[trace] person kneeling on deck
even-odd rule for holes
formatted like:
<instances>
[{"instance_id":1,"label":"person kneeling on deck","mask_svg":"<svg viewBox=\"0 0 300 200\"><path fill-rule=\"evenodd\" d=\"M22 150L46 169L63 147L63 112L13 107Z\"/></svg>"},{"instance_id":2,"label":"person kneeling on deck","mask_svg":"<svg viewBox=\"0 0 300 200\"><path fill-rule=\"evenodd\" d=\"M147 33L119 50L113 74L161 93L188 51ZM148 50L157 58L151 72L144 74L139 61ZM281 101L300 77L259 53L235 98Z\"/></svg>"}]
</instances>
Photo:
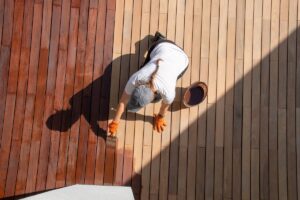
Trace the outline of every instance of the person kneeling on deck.
<instances>
[{"instance_id":1,"label":"person kneeling on deck","mask_svg":"<svg viewBox=\"0 0 300 200\"><path fill-rule=\"evenodd\" d=\"M150 103L155 103L162 99L162 101L159 113L154 115L154 129L159 132L163 131L166 124L164 117L169 107L175 98L176 86L176 82L184 73L187 70L189 61L185 52L173 42L168 40L157 31L153 40L153 44L150 48L146 57L145 62L141 69L132 75L126 85L118 106L115 117L109 125L109 132L113 137L117 131L119 122L126 106L129 112L136 112L143 107Z\"/></svg>"}]
</instances>

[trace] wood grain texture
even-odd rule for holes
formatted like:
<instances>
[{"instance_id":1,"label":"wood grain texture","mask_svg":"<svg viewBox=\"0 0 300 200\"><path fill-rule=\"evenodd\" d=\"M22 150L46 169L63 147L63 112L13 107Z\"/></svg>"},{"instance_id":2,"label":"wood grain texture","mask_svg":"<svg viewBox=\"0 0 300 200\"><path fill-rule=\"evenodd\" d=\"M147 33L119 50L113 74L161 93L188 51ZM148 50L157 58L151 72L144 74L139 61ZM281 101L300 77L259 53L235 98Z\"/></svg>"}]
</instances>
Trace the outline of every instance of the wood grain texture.
<instances>
[{"instance_id":1,"label":"wood grain texture","mask_svg":"<svg viewBox=\"0 0 300 200\"><path fill-rule=\"evenodd\" d=\"M0 194L0 198L20 195L77 184L118 185L132 186L135 199L232 199L297 199L300 182L299 102L300 75L299 58L299 0L281 0L175 0L54 0L16 1L0 0ZM107 127L114 115L128 78L143 65L148 49L157 30L184 49L189 59L189 68L176 85L176 97L166 116L167 126L162 135L153 131L153 114L159 112L160 104L150 104L136 113L124 113L119 126L115 148L106 142ZM188 86L197 81L205 82L208 86L208 95L201 104L187 109L181 103L183 94Z\"/></svg>"}]
</instances>

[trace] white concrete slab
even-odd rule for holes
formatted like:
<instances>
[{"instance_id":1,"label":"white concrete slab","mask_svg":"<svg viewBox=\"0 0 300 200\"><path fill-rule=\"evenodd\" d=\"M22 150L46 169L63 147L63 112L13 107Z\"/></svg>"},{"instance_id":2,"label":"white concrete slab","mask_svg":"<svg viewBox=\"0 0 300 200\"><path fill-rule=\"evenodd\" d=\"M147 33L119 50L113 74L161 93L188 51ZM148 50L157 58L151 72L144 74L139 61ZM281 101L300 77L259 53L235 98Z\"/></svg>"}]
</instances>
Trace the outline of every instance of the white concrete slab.
<instances>
[{"instance_id":1,"label":"white concrete slab","mask_svg":"<svg viewBox=\"0 0 300 200\"><path fill-rule=\"evenodd\" d=\"M50 191L40 194L25 198L23 199L30 200L134 200L134 195L133 197L132 189L129 187L115 186L105 186L85 185L73 185L75 186L71 186L63 188Z\"/></svg>"}]
</instances>

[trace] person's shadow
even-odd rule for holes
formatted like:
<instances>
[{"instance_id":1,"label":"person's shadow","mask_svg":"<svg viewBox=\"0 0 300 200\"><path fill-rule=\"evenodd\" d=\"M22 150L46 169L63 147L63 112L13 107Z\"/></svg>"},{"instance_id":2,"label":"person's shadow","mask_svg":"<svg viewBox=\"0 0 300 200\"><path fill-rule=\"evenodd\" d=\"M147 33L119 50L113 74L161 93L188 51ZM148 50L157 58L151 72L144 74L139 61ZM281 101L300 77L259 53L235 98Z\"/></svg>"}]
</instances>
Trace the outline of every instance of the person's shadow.
<instances>
[{"instance_id":1,"label":"person's shadow","mask_svg":"<svg viewBox=\"0 0 300 200\"><path fill-rule=\"evenodd\" d=\"M118 63L122 63L122 61L129 61L133 56L140 57L139 55L145 55L148 48L140 48L141 45L148 46L148 43L151 43L153 36L152 35L148 35L141 40L140 40L135 43L136 51L134 54L129 54L123 55L119 57L112 61L109 65L105 67L105 71L101 76L84 88L72 96L69 100L69 105L68 109L64 110L59 110L47 118L46 124L49 129L57 131L64 132L71 128L74 123L83 115L85 119L90 125L91 128L95 134L102 137L106 140L106 130L106 125L101 126L101 122L106 123L108 119L109 109L110 85L112 73L112 67L114 62ZM152 120L150 117L145 117L146 121ZM144 50L145 52L141 52Z\"/></svg>"},{"instance_id":2,"label":"person's shadow","mask_svg":"<svg viewBox=\"0 0 300 200\"><path fill-rule=\"evenodd\" d=\"M122 67L122 61L128 61L134 56L140 59L140 55L144 55L148 49L147 47L151 45L153 39L153 35L148 35L141 40L140 40L135 43L136 51L134 54L129 54L123 55L119 57L112 61L109 65L105 67L105 71L101 76L84 88L72 96L69 101L69 105L68 109L64 110L59 110L50 116L48 118L46 122L47 127L51 130L65 132L70 129L75 122L83 115L86 121L89 123L92 130L96 135L106 139L107 135L106 133L107 125L106 125L110 109L109 107L110 89L112 73L112 67L114 63L120 63ZM152 123L154 117L150 116L143 116L138 118L151 123ZM134 120L134 118L129 118L126 120ZM136 115L140 115L137 112Z\"/></svg>"}]
</instances>

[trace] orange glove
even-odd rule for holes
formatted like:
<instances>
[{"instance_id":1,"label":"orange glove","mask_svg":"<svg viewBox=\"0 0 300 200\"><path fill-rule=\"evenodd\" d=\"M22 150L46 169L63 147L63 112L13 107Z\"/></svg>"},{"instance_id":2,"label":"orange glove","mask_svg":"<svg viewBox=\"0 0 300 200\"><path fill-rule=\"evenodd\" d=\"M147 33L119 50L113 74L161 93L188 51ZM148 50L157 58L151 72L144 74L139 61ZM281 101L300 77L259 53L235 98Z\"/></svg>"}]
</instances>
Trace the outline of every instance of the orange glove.
<instances>
[{"instance_id":1,"label":"orange glove","mask_svg":"<svg viewBox=\"0 0 300 200\"><path fill-rule=\"evenodd\" d=\"M109 127L108 125L110 135L113 136L116 134L118 128L119 122L113 121L109 124Z\"/></svg>"},{"instance_id":2,"label":"orange glove","mask_svg":"<svg viewBox=\"0 0 300 200\"><path fill-rule=\"evenodd\" d=\"M165 119L163 118L164 117L158 114L157 116L155 113L154 118L154 130L155 130L160 133L163 132L163 131L165 127L166 126L167 126Z\"/></svg>"}]
</instances>

